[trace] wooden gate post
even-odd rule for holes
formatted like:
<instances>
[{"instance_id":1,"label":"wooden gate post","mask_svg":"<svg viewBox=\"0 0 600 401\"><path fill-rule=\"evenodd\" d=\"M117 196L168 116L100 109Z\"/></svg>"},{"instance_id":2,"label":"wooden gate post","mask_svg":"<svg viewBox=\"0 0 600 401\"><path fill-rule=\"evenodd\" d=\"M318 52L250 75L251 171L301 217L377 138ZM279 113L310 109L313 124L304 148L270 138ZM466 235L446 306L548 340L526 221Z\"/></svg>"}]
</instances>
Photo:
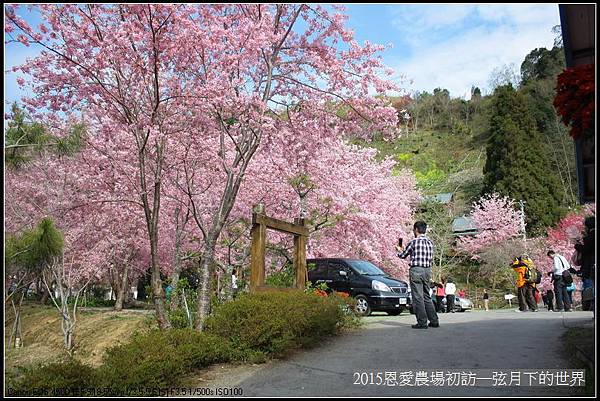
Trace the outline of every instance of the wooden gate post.
<instances>
[{"instance_id":1,"label":"wooden gate post","mask_svg":"<svg viewBox=\"0 0 600 401\"><path fill-rule=\"evenodd\" d=\"M265 286L265 261L266 229L272 229L294 235L294 243L293 266L295 273L294 288L299 289L305 289L307 278L306 251L306 245L309 233L304 220L299 218L295 219L293 224L285 221L279 220L266 216L264 211L264 207L255 207L253 210L251 235L252 239L251 252L251 266L250 291L253 292L273 289Z\"/></svg>"},{"instance_id":2,"label":"wooden gate post","mask_svg":"<svg viewBox=\"0 0 600 401\"><path fill-rule=\"evenodd\" d=\"M306 252L306 247L307 237L304 235L294 235L294 256L293 260L295 275L295 282L296 288L303 289L306 287L307 275ZM297 218L293 221L296 225L304 227L306 222L301 218Z\"/></svg>"},{"instance_id":3,"label":"wooden gate post","mask_svg":"<svg viewBox=\"0 0 600 401\"><path fill-rule=\"evenodd\" d=\"M265 286L265 256L266 234L266 225L256 221L256 213L253 213L253 220L251 232L252 243L251 248L251 267L250 288L251 292L255 291L260 287Z\"/></svg>"}]
</instances>

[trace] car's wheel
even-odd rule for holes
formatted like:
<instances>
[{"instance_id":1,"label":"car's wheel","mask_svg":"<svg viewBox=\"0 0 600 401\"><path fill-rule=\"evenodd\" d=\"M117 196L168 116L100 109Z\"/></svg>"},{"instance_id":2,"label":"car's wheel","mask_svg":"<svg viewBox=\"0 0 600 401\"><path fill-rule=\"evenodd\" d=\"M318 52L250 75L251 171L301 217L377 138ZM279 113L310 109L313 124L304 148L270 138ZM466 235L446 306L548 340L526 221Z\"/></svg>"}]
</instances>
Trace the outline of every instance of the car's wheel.
<instances>
[{"instance_id":1,"label":"car's wheel","mask_svg":"<svg viewBox=\"0 0 600 401\"><path fill-rule=\"evenodd\" d=\"M409 309L410 314L414 315L415 313L414 308L411 306Z\"/></svg>"},{"instance_id":2,"label":"car's wheel","mask_svg":"<svg viewBox=\"0 0 600 401\"><path fill-rule=\"evenodd\" d=\"M369 316L371 313L371 309L368 303L367 297L363 295L359 295L355 297L356 302L356 306L355 308L357 313L362 316Z\"/></svg>"},{"instance_id":3,"label":"car's wheel","mask_svg":"<svg viewBox=\"0 0 600 401\"><path fill-rule=\"evenodd\" d=\"M400 315L403 310L404 309L399 309L395 310L387 311L387 314L391 316L396 316Z\"/></svg>"}]
</instances>

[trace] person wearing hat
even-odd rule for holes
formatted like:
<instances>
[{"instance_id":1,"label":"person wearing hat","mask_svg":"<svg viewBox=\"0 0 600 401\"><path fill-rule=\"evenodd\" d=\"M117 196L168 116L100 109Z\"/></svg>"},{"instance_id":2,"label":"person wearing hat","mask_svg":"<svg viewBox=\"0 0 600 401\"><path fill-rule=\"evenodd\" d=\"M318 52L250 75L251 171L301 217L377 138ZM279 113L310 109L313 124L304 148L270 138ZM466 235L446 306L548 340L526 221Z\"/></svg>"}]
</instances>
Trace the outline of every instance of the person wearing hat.
<instances>
[{"instance_id":1,"label":"person wearing hat","mask_svg":"<svg viewBox=\"0 0 600 401\"><path fill-rule=\"evenodd\" d=\"M517 284L517 292L519 304L519 308L514 312L524 312L528 310L528 308L533 312L537 312L537 305L534 298L533 291L533 286L527 283L525 279L525 272L527 269L528 265L533 263L527 254L525 254L515 259L511 265L511 266L517 275L516 286Z\"/></svg>"}]
</instances>

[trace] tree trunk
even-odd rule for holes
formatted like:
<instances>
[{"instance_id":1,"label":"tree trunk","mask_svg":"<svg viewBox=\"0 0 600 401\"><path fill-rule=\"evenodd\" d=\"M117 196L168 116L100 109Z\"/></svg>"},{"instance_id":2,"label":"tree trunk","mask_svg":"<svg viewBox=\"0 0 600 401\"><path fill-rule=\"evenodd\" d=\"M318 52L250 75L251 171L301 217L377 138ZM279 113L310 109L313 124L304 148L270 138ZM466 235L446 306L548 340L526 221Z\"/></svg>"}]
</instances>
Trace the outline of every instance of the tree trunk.
<instances>
[{"instance_id":1,"label":"tree trunk","mask_svg":"<svg viewBox=\"0 0 600 401\"><path fill-rule=\"evenodd\" d=\"M157 258L157 242L155 236L151 242L153 245L151 248L152 270L151 284L152 286L153 298L156 311L156 316L159 327L162 330L171 328L171 324L168 318L165 295L162 285L162 281L160 275L160 269Z\"/></svg>"},{"instance_id":2,"label":"tree trunk","mask_svg":"<svg viewBox=\"0 0 600 401\"><path fill-rule=\"evenodd\" d=\"M16 306L15 304L15 300L11 298L11 302L15 315L15 319L11 333L9 341L9 348L14 348L18 347L23 346L22 340L21 327L21 309L22 303L25 293L23 290L20 290L20 294L15 294L18 299ZM17 343L17 338L19 340Z\"/></svg>"},{"instance_id":3,"label":"tree trunk","mask_svg":"<svg viewBox=\"0 0 600 401\"><path fill-rule=\"evenodd\" d=\"M124 268L121 279L119 283L118 276L116 281L117 287L117 292L115 306L115 311L121 311L123 308L124 301L128 292L128 275L130 267L128 262L126 262Z\"/></svg>"},{"instance_id":4,"label":"tree trunk","mask_svg":"<svg viewBox=\"0 0 600 401\"><path fill-rule=\"evenodd\" d=\"M197 315L195 325L196 330L203 331L204 327L204 321L210 312L211 290L211 280L214 257L214 251L215 245L209 242L205 247L205 251L201 259L200 268L200 278L198 290Z\"/></svg>"}]
</instances>

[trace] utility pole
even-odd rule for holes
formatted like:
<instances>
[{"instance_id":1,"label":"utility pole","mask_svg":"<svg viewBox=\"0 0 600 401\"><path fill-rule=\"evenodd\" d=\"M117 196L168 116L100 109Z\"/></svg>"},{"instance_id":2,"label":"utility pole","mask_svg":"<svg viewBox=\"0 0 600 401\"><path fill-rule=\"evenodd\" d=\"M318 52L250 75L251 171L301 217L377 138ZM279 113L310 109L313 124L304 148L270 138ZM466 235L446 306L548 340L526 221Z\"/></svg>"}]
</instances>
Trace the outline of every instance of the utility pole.
<instances>
[{"instance_id":1,"label":"utility pole","mask_svg":"<svg viewBox=\"0 0 600 401\"><path fill-rule=\"evenodd\" d=\"M524 242L526 239L525 220L524 205L525 201L521 200L519 201L521 213L521 230L523 237Z\"/></svg>"}]
</instances>

